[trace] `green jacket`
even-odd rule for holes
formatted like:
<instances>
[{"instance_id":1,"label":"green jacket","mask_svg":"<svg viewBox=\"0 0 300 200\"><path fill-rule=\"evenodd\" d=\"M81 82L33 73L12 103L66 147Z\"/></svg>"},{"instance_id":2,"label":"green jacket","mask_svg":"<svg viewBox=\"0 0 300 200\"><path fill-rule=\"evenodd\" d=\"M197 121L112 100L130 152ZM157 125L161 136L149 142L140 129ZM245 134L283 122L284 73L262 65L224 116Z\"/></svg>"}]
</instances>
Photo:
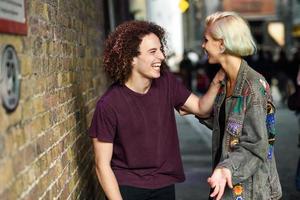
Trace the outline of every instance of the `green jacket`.
<instances>
[{"instance_id":1,"label":"green jacket","mask_svg":"<svg viewBox=\"0 0 300 200\"><path fill-rule=\"evenodd\" d=\"M273 104L269 86L264 77L255 71L243 60L239 70L236 83L232 97L226 98L226 86L224 81L215 102L212 115L210 119L200 121L212 129L212 154L214 162L217 151L220 144L219 114L221 105L224 99L226 101L225 108L225 131L222 143L221 159L219 163L214 163L218 167L225 167L231 170L234 188L231 189L227 187L223 196L222 200L262 200L279 199L282 195L281 187L276 167L275 158L273 154L273 146L275 138L275 121L274 116L275 112L275 108Z\"/></svg>"}]
</instances>

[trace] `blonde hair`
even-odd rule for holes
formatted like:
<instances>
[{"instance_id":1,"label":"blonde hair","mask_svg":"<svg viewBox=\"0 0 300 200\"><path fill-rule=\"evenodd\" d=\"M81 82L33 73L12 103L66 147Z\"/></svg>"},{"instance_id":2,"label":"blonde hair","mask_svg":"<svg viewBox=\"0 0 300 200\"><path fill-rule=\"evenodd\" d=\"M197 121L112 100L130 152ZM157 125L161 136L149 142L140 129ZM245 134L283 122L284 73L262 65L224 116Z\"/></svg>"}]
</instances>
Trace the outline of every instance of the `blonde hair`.
<instances>
[{"instance_id":1,"label":"blonde hair","mask_svg":"<svg viewBox=\"0 0 300 200\"><path fill-rule=\"evenodd\" d=\"M211 37L217 40L220 39L224 40L225 52L236 55L241 56L246 56L251 55L255 53L257 48L250 30L248 23L243 19L235 12L217 12L210 15L206 18L206 27L211 35Z\"/></svg>"}]
</instances>

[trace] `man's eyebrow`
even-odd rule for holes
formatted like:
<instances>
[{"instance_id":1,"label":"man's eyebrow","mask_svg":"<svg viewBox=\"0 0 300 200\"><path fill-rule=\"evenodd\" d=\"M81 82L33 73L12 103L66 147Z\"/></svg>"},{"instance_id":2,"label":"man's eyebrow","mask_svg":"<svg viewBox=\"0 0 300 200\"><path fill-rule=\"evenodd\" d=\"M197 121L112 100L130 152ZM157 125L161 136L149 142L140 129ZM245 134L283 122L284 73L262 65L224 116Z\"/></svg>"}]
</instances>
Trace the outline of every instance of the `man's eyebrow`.
<instances>
[{"instance_id":1,"label":"man's eyebrow","mask_svg":"<svg viewBox=\"0 0 300 200\"><path fill-rule=\"evenodd\" d=\"M148 51L157 50L159 48L154 47L149 49L148 50Z\"/></svg>"}]
</instances>

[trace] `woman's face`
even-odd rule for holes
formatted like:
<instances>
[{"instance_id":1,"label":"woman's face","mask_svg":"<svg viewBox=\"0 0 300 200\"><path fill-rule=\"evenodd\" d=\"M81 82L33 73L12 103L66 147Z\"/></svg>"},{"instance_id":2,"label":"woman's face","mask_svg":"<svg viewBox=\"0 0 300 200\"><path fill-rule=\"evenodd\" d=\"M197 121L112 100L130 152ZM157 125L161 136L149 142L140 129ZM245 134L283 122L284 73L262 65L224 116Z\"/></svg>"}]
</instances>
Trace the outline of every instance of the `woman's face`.
<instances>
[{"instance_id":1,"label":"woman's face","mask_svg":"<svg viewBox=\"0 0 300 200\"><path fill-rule=\"evenodd\" d=\"M222 40L217 40L213 39L209 31L209 26L205 32L203 41L202 46L202 47L204 50L208 57L208 62L211 64L215 64L220 62L220 57L224 51L224 50L221 49L224 48L222 44Z\"/></svg>"}]
</instances>

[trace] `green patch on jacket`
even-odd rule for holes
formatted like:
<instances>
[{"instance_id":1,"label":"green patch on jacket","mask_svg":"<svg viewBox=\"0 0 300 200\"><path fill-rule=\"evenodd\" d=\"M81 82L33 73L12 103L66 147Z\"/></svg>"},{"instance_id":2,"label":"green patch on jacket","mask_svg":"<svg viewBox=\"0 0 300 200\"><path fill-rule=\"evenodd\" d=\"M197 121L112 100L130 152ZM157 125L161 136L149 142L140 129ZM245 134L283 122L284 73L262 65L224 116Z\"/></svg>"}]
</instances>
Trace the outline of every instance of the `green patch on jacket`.
<instances>
[{"instance_id":1,"label":"green patch on jacket","mask_svg":"<svg viewBox=\"0 0 300 200\"><path fill-rule=\"evenodd\" d=\"M237 97L234 103L235 103L233 110L234 113L241 113L243 111L243 107L244 97Z\"/></svg>"}]
</instances>

